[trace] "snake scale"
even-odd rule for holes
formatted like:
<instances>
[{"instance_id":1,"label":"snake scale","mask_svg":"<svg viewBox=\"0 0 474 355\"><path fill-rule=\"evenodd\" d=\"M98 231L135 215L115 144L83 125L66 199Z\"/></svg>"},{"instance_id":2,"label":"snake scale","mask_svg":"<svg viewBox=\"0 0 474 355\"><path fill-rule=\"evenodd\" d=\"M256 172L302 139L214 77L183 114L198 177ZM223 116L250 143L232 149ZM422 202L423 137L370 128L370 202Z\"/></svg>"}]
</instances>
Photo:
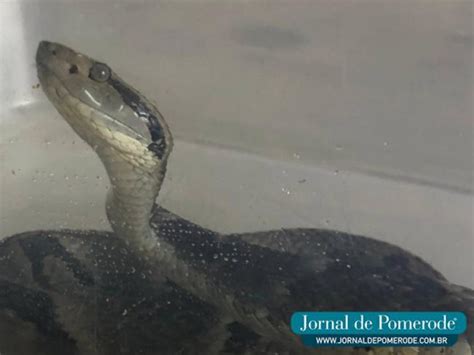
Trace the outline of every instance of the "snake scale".
<instances>
[{"instance_id":1,"label":"snake scale","mask_svg":"<svg viewBox=\"0 0 474 355\"><path fill-rule=\"evenodd\" d=\"M374 349L354 349L350 348L313 350L302 346L299 339L289 329L290 315L297 310L391 310L463 310L472 321L474 313L474 291L450 283L438 272L418 257L396 246L370 238L323 229L284 229L253 233L222 235L199 226L155 204L166 170L166 166L173 144L172 135L163 117L153 104L123 80L107 65L60 44L43 41L39 44L36 59L39 80L46 96L76 133L93 148L106 168L111 185L106 201L106 211L113 232L68 230L27 232L8 237L0 242L0 351L1 355L20 354L97 354L225 354L386 353L449 353L470 354L474 339L471 322L466 337L451 349L384 348Z\"/></svg>"}]
</instances>

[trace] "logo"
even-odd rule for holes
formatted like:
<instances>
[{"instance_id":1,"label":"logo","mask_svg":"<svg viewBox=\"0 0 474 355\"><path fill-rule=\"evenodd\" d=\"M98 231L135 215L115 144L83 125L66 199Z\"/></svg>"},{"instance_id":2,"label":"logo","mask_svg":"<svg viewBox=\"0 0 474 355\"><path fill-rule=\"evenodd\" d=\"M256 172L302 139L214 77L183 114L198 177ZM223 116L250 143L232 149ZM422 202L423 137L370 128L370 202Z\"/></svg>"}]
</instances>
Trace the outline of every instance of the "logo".
<instances>
[{"instance_id":1,"label":"logo","mask_svg":"<svg viewBox=\"0 0 474 355\"><path fill-rule=\"evenodd\" d=\"M291 319L291 328L294 333L300 335L304 344L311 347L333 346L349 346L353 347L378 346L451 346L455 344L459 335L466 331L467 320L464 314L460 312L295 312Z\"/></svg>"}]
</instances>

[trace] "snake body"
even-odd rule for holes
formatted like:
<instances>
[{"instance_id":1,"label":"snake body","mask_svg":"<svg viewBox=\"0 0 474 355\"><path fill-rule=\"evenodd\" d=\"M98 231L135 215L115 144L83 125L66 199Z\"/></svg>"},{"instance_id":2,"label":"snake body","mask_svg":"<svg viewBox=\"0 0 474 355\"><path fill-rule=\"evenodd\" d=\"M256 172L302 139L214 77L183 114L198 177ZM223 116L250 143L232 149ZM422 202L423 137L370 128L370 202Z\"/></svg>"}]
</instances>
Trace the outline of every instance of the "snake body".
<instances>
[{"instance_id":1,"label":"snake body","mask_svg":"<svg viewBox=\"0 0 474 355\"><path fill-rule=\"evenodd\" d=\"M418 257L396 246L366 237L319 229L288 229L242 234L221 235L184 219L155 204L166 170L166 164L173 145L172 135L163 117L153 104L114 73L107 65L57 43L40 42L36 58L40 82L48 98L77 134L94 149L106 168L112 186L106 201L107 214L114 233L95 231L42 231L25 233L6 238L0 245L0 354L122 354L303 353L310 352L289 329L290 314L298 310L444 310L464 311L470 320L474 314L474 291L450 283L438 272ZM468 336L452 352L469 354L474 339ZM357 353L365 350L346 349L327 352Z\"/></svg>"}]
</instances>

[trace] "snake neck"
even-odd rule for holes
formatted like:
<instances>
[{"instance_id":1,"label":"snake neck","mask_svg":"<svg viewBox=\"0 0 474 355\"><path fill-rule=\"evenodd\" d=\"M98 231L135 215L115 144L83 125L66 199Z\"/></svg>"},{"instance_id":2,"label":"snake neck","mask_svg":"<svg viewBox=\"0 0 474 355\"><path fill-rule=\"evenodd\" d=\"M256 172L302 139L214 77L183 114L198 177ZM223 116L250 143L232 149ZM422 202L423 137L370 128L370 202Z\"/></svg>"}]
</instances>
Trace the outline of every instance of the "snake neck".
<instances>
[{"instance_id":1,"label":"snake neck","mask_svg":"<svg viewBox=\"0 0 474 355\"><path fill-rule=\"evenodd\" d=\"M150 224L150 220L154 203L163 182L166 166L166 161L161 162L152 166L145 166L134 164L130 156L124 156L119 154L111 149L101 149L98 153L106 168L111 184L111 188L108 193L106 203L106 210L108 218L112 228L118 237L122 239L129 245L138 250L151 250L157 247L157 239L153 236Z\"/></svg>"}]
</instances>

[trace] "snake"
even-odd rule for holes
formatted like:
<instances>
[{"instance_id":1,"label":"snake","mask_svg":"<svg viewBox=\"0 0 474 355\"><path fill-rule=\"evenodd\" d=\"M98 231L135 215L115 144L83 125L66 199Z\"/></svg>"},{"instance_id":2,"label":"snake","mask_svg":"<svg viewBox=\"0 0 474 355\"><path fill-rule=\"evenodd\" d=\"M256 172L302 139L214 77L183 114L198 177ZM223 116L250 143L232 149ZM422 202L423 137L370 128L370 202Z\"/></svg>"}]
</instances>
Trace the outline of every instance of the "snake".
<instances>
[{"instance_id":1,"label":"snake","mask_svg":"<svg viewBox=\"0 0 474 355\"><path fill-rule=\"evenodd\" d=\"M311 228L297 228L224 235L200 226L169 211L156 202L166 171L167 164L173 145L173 138L169 127L156 105L120 77L106 64L58 43L40 41L36 55L36 64L39 81L47 98L76 134L92 148L105 167L111 185L104 202L111 231L87 230L44 230L25 232L5 238L0 242L0 351L1 355L20 354L97 354L304 354L308 353L379 354L449 353L470 354L473 345L474 291L451 283L443 275L417 256L397 246L372 238L331 230ZM454 348L333 348L316 350L303 346L299 337L292 332L289 324L292 313L300 310L317 311L462 311L467 315L469 329Z\"/></svg>"}]
</instances>

